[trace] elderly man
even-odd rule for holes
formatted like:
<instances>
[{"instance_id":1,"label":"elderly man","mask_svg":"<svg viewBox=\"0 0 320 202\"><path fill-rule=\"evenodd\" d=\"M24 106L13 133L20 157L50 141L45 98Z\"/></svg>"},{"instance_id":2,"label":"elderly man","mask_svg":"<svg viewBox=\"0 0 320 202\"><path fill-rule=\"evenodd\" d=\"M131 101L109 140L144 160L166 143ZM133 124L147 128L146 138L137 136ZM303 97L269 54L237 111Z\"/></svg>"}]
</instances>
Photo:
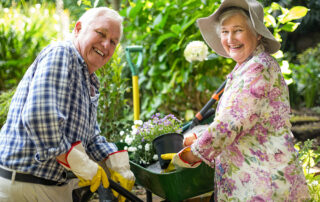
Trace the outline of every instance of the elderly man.
<instances>
[{"instance_id":1,"label":"elderly man","mask_svg":"<svg viewBox=\"0 0 320 202\"><path fill-rule=\"evenodd\" d=\"M112 9L101 7L91 9L84 13L75 26L72 40L51 44L42 51L27 71L20 83L12 100L8 115L7 120L0 133L0 201L72 201L72 190L78 186L66 178L66 171L70 170L80 179L79 186L89 186L92 192L96 191L101 183L107 188L109 184L105 171L94 161L105 160L107 166L113 179L129 190L132 188L135 179L130 169L127 151L119 151L115 145L106 141L104 137L100 136L96 118L99 93L99 82L94 72L106 64L113 54L122 34L122 17Z\"/></svg>"}]
</instances>

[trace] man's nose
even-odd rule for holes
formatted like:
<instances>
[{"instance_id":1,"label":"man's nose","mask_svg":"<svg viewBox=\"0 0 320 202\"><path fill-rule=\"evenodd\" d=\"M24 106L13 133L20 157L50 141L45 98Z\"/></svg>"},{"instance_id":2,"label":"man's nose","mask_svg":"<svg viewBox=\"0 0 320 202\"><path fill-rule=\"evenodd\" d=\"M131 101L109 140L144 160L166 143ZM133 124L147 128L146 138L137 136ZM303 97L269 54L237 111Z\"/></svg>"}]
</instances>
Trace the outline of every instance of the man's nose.
<instances>
[{"instance_id":1,"label":"man's nose","mask_svg":"<svg viewBox=\"0 0 320 202\"><path fill-rule=\"evenodd\" d=\"M111 42L107 39L108 40L103 40L102 42L102 46L107 49L109 47L110 43Z\"/></svg>"}]
</instances>

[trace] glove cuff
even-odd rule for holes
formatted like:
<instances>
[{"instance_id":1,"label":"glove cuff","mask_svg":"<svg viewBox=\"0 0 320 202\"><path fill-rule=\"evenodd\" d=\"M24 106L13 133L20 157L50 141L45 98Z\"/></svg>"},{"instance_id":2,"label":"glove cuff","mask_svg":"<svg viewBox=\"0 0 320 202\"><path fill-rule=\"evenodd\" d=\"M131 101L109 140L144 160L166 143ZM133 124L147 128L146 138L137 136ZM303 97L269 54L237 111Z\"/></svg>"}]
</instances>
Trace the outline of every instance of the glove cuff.
<instances>
[{"instance_id":1,"label":"glove cuff","mask_svg":"<svg viewBox=\"0 0 320 202\"><path fill-rule=\"evenodd\" d=\"M173 164L179 167L191 168L195 168L199 166L200 165L202 161L201 160L194 163L190 163L182 159L181 155L186 152L192 151L190 147L187 147L181 151L176 155L174 156L172 162L173 160Z\"/></svg>"},{"instance_id":2,"label":"glove cuff","mask_svg":"<svg viewBox=\"0 0 320 202\"><path fill-rule=\"evenodd\" d=\"M129 161L129 156L127 150L119 150L121 151L117 151L110 154L109 155L106 159L106 165L108 168L113 170L126 169L130 168Z\"/></svg>"},{"instance_id":3,"label":"glove cuff","mask_svg":"<svg viewBox=\"0 0 320 202\"><path fill-rule=\"evenodd\" d=\"M98 164L91 160L86 153L84 148L81 143L81 141L80 141L73 143L71 148L67 153L65 159L65 163L58 161L59 163L67 169L72 171L75 175L79 176L86 180L91 180L96 174L98 170Z\"/></svg>"}]
</instances>

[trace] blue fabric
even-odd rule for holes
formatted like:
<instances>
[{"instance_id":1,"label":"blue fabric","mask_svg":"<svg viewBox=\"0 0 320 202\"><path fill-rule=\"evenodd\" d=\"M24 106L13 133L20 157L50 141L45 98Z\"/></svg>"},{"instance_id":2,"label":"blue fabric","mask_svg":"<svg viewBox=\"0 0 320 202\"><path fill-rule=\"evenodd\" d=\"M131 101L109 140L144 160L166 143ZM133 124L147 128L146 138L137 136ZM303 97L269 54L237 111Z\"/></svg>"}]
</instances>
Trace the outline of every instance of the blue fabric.
<instances>
[{"instance_id":1,"label":"blue fabric","mask_svg":"<svg viewBox=\"0 0 320 202\"><path fill-rule=\"evenodd\" d=\"M91 157L97 161L103 160L110 153L117 151L117 147L112 143L108 143L104 137L99 135L99 127L96 119L99 94L99 81L94 73L90 75L86 64L74 46L71 41L53 43L45 48L38 56L34 62L28 69L18 86L11 103L6 123L2 128L0 132L0 165L19 171L29 173L42 178L58 181L65 181L65 170L56 160L56 156L68 152L73 142L81 141L87 152Z\"/></svg>"}]
</instances>

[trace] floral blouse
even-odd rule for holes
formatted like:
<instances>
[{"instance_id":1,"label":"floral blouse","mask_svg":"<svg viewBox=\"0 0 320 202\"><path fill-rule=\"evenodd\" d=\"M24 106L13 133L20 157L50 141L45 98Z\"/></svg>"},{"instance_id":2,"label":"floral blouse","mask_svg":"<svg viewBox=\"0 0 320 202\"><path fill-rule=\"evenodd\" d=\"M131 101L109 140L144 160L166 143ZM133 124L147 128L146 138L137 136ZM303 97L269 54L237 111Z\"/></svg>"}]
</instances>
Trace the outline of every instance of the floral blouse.
<instances>
[{"instance_id":1,"label":"floral blouse","mask_svg":"<svg viewBox=\"0 0 320 202\"><path fill-rule=\"evenodd\" d=\"M309 194L307 184L294 147L289 118L290 108L289 103L288 88L282 76L279 65L268 53L264 52L264 47L259 45L248 60L240 65L236 65L234 69L229 76L223 95L218 105L214 121L202 135L191 147L193 153L198 156L206 163L215 169L215 180L217 201L254 201L303 201L309 198Z\"/></svg>"}]
</instances>

